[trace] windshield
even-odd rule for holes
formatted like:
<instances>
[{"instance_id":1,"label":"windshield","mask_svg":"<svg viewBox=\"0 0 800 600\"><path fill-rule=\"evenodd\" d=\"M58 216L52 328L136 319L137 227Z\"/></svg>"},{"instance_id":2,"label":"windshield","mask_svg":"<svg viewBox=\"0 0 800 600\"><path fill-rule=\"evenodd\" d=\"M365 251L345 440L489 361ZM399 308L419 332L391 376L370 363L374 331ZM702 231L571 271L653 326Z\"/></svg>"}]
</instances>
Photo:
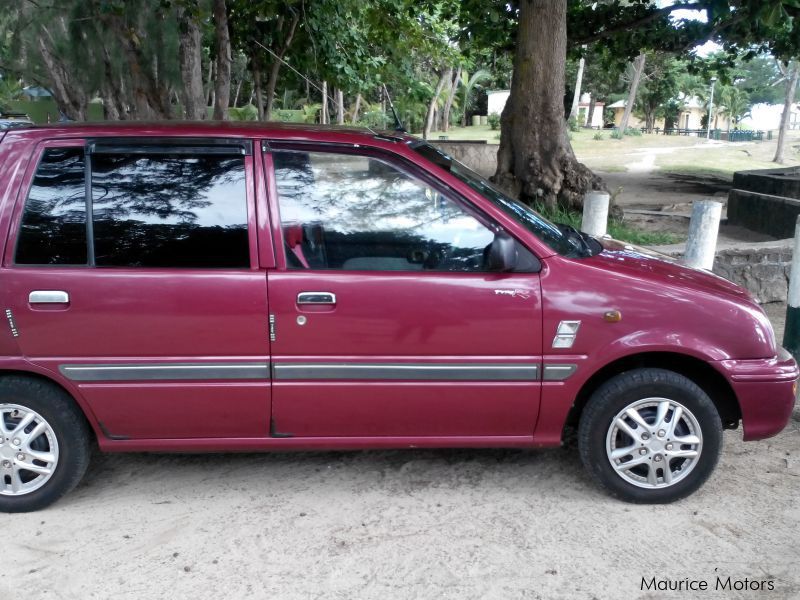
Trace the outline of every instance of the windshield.
<instances>
[{"instance_id":1,"label":"windshield","mask_svg":"<svg viewBox=\"0 0 800 600\"><path fill-rule=\"evenodd\" d=\"M559 254L571 257L584 257L593 254L584 236L570 226L553 224L524 203L509 197L487 180L464 165L426 142L416 142L410 146L415 152L444 169L468 185L479 194L491 202L509 216L522 225L552 249Z\"/></svg>"}]
</instances>

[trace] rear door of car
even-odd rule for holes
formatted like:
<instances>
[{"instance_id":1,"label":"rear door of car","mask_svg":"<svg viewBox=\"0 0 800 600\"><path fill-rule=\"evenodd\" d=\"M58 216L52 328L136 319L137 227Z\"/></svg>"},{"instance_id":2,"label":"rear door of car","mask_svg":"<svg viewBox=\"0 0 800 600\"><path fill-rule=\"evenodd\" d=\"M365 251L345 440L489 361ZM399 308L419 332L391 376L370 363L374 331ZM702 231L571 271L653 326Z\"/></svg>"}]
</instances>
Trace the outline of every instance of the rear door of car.
<instances>
[{"instance_id":1,"label":"rear door of car","mask_svg":"<svg viewBox=\"0 0 800 600\"><path fill-rule=\"evenodd\" d=\"M487 439L487 443L530 439L539 409L542 331L539 275L533 267L538 261L519 244L520 271L500 274L486 268L486 251L501 228L431 176L397 157L363 148L270 143L265 152L275 246L278 250L278 269L267 273L273 338L273 419L276 434L303 437L331 437Z\"/></svg>"},{"instance_id":2,"label":"rear door of car","mask_svg":"<svg viewBox=\"0 0 800 600\"><path fill-rule=\"evenodd\" d=\"M252 142L238 139L136 139L123 137L40 142L22 187L4 257L6 293L23 354L35 365L59 373L76 384L109 438L262 437L268 435L270 404L266 275L259 265L255 214Z\"/></svg>"}]
</instances>

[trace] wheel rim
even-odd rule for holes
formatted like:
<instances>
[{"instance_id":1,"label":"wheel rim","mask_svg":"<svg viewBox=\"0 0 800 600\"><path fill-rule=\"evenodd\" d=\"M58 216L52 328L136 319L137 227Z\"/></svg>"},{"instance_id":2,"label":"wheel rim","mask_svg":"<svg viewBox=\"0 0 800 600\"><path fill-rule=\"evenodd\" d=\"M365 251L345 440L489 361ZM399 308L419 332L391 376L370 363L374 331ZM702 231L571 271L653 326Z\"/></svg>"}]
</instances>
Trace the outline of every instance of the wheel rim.
<instances>
[{"instance_id":1,"label":"wheel rim","mask_svg":"<svg viewBox=\"0 0 800 600\"><path fill-rule=\"evenodd\" d=\"M669 487L686 478L696 466L701 454L703 442L701 429L695 416L683 405L676 401L664 398L650 397L631 403L617 414L611 422L606 439L607 457L614 471L625 481L639 487L654 489Z\"/></svg>"},{"instance_id":2,"label":"wheel rim","mask_svg":"<svg viewBox=\"0 0 800 600\"><path fill-rule=\"evenodd\" d=\"M18 496L30 493L40 488L50 480L58 465L59 449L55 433L51 425L39 414L29 408L13 404L0 404L0 496Z\"/></svg>"}]
</instances>

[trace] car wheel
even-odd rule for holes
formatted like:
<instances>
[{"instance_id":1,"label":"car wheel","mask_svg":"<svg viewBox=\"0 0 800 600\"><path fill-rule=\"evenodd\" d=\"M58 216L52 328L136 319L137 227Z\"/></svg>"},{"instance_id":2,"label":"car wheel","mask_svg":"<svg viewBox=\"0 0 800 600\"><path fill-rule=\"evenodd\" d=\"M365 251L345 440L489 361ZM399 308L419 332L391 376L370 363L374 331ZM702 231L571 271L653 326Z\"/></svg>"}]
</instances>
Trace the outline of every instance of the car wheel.
<instances>
[{"instance_id":1,"label":"car wheel","mask_svg":"<svg viewBox=\"0 0 800 600\"><path fill-rule=\"evenodd\" d=\"M89 426L71 397L59 388L45 381L19 377L0 377L0 512L26 512L41 509L54 502L77 485L87 469L91 451Z\"/></svg>"},{"instance_id":2,"label":"car wheel","mask_svg":"<svg viewBox=\"0 0 800 600\"><path fill-rule=\"evenodd\" d=\"M581 458L589 473L614 496L626 501L638 503L667 503L683 498L697 490L711 474L718 460L722 444L722 423L715 406L707 394L688 378L668 370L652 368L643 368L620 374L601 385L590 398L580 420L578 441Z\"/></svg>"}]
</instances>

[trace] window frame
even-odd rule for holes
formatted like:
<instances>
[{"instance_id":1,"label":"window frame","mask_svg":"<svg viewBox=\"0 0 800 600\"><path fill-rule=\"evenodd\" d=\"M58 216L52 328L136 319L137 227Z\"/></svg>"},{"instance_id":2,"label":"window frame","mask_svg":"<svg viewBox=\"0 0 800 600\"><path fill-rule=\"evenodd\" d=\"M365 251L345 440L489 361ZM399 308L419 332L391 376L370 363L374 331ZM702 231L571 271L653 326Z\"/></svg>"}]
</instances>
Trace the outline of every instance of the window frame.
<instances>
[{"instance_id":1,"label":"window frame","mask_svg":"<svg viewBox=\"0 0 800 600\"><path fill-rule=\"evenodd\" d=\"M181 272L215 272L224 271L243 272L262 269L259 258L259 243L256 184L258 179L252 138L230 138L144 137L107 136L40 140L33 151L34 159L29 161L24 177L18 189L6 247L4 266L12 268L54 269L139 270L155 271L162 270ZM98 154L185 154L189 156L203 154L214 156L243 156L245 181L246 225L248 237L248 264L240 267L182 267L96 266L94 252L93 213L91 155ZM66 265L48 264L25 264L16 262L17 247L19 243L22 221L33 181L46 151L52 148L84 148L85 193L87 240L87 264Z\"/></svg>"},{"instance_id":2,"label":"window frame","mask_svg":"<svg viewBox=\"0 0 800 600\"><path fill-rule=\"evenodd\" d=\"M291 269L289 265L280 214L280 200L277 188L273 156L273 151L287 151L352 155L382 160L405 175L430 187L461 208L466 213L472 216L494 233L505 232L514 239L517 244L535 257L534 253L511 232L491 216L477 207L459 192L427 171L401 155L385 149L374 147L335 142L270 140L261 140L261 148L264 159L264 166L267 171L268 195L272 237L278 271L302 273L313 272L338 273L412 274L419 275L420 271L385 270L365 271L334 269L317 270L311 269ZM484 276L496 274L492 271L441 271L431 270L421 272L427 275L449 275Z\"/></svg>"}]
</instances>

